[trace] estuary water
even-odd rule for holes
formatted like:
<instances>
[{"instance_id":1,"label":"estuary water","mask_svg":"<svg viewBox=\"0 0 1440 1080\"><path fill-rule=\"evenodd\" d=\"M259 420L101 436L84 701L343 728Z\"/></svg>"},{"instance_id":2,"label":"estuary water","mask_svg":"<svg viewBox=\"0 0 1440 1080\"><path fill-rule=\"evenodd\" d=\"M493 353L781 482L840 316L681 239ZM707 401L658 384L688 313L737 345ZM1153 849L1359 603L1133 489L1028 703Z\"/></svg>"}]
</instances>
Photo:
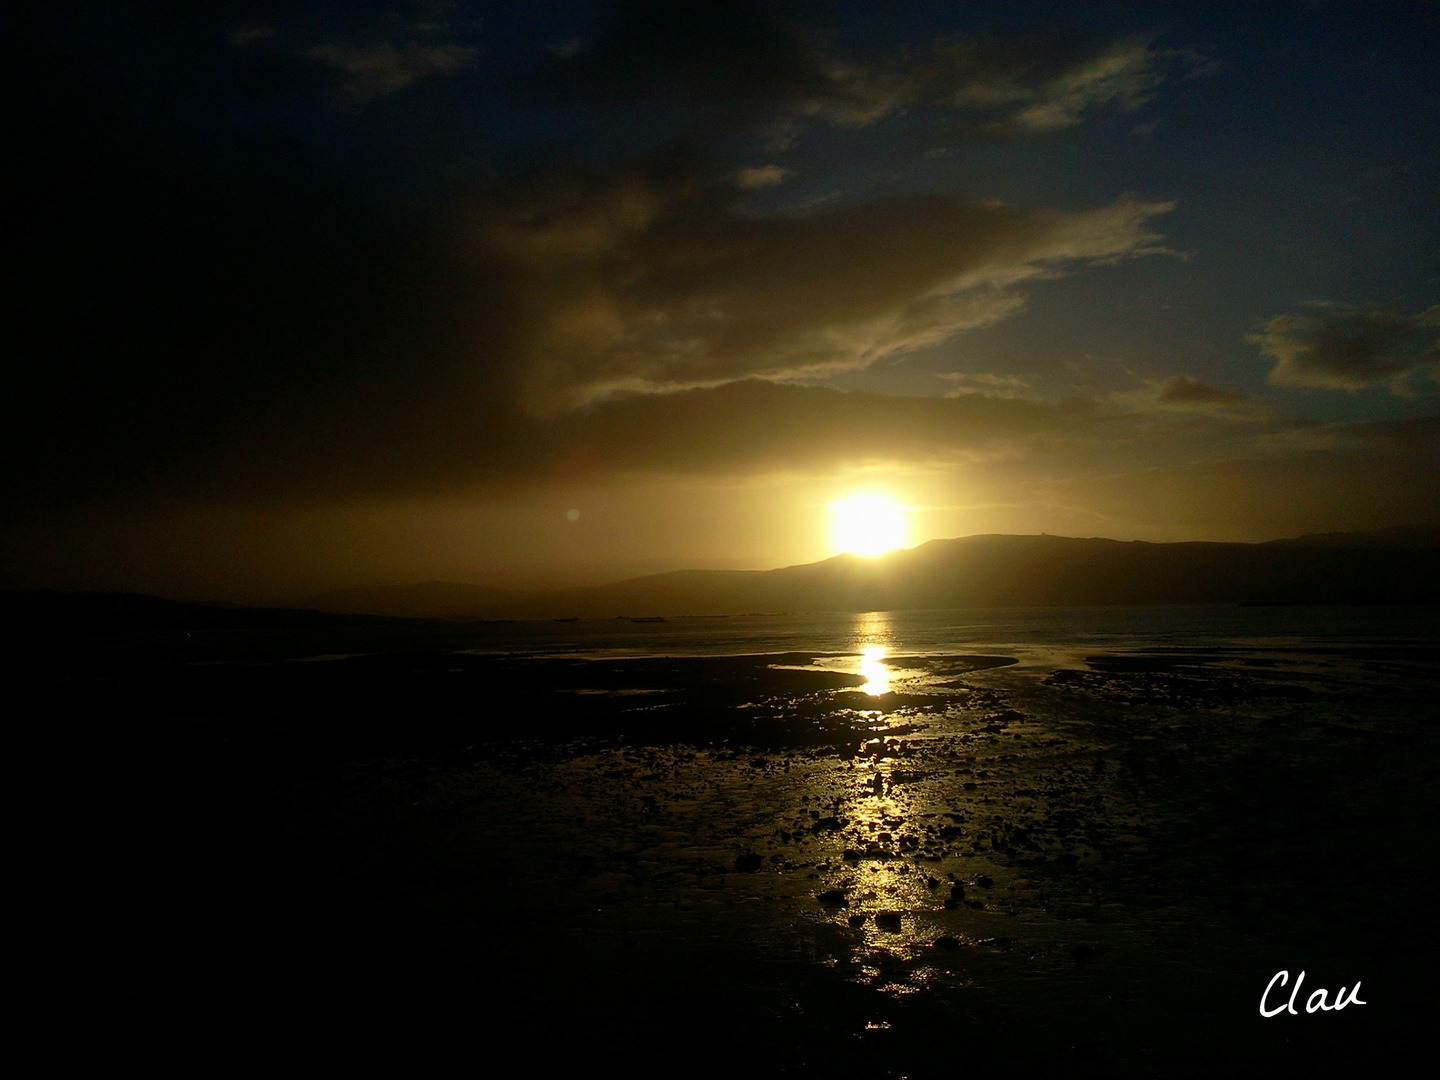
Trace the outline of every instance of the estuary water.
<instances>
[{"instance_id":1,"label":"estuary water","mask_svg":"<svg viewBox=\"0 0 1440 1080\"><path fill-rule=\"evenodd\" d=\"M1416 645L1440 639L1440 611L1430 607L1176 605L1090 608L1014 608L845 613L773 614L674 618L659 622L619 619L481 624L466 629L476 651L528 651L597 656L652 655L699 656L805 651L845 653L879 645L888 651L924 655L986 648L1012 648L1016 650L1137 650L1155 648L1215 648L1336 646L1383 643Z\"/></svg>"},{"instance_id":2,"label":"estuary water","mask_svg":"<svg viewBox=\"0 0 1440 1080\"><path fill-rule=\"evenodd\" d=\"M1440 613L1431 607L1181 607L881 612L464 624L139 636L51 687L70 696L80 745L101 744L108 787L97 821L112 834L108 894L124 898L110 971L145 973L148 1001L214 1038L241 1039L332 1007L337 1027L315 1027L315 1041L392 1031L402 1049L477 1032L645 1074L950 1077L958 1074L1183 1076L1245 1064L1315 1076L1337 1065L1375 1067L1414 1044L1433 1017L1433 879L1440 862ZM1297 1015L1263 1017L1258 1007L1277 972L1308 973ZM1307 1015L1308 994L1361 982L1360 1005Z\"/></svg>"}]
</instances>

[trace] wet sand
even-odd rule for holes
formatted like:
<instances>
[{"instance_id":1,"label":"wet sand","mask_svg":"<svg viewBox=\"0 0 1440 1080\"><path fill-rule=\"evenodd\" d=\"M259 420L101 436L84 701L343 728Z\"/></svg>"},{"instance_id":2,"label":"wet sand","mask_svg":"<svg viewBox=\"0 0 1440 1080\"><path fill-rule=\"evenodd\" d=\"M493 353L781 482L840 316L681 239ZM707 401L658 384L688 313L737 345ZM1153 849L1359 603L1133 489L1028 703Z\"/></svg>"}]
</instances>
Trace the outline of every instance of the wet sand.
<instances>
[{"instance_id":1,"label":"wet sand","mask_svg":"<svg viewBox=\"0 0 1440 1080\"><path fill-rule=\"evenodd\" d=\"M1100 1075L1179 1075L1256 1060L1270 1067L1375 1066L1417 1043L1434 1009L1433 873L1440 863L1435 650L1382 646L1321 649L1153 650L1129 654L885 656L880 683L858 655L829 654L601 659L415 651L290 663L143 665L47 675L51 706L84 773L72 909L91 975L71 995L115 1041L165 1066L223 1053L261 1056L290 1039L322 1058L395 1056L413 1064L458 1045L487 1061L501 1043L567 1069L618 1060L636 1075L951 1076L968 1071L1057 1069ZM1275 971L1305 972L1308 993L1363 981L1363 1008L1261 1019L1257 1005Z\"/></svg>"}]
</instances>

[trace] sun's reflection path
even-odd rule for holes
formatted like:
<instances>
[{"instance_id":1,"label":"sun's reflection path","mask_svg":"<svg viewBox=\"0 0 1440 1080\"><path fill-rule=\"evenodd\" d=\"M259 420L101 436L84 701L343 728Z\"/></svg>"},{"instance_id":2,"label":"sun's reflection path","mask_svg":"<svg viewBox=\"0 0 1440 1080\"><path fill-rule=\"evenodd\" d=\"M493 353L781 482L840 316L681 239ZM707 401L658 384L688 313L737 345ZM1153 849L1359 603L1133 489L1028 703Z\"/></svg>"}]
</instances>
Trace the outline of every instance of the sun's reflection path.
<instances>
[{"instance_id":1,"label":"sun's reflection path","mask_svg":"<svg viewBox=\"0 0 1440 1080\"><path fill-rule=\"evenodd\" d=\"M861 655L859 674L868 681L860 688L866 695L879 696L890 692L890 668L882 661L895 640L889 613L872 611L857 616L853 634Z\"/></svg>"},{"instance_id":2,"label":"sun's reflection path","mask_svg":"<svg viewBox=\"0 0 1440 1080\"><path fill-rule=\"evenodd\" d=\"M974 949L995 937L986 923L998 909L993 895L975 883L1001 877L974 835L982 797L972 775L971 754L954 755L954 750L971 745L954 727L950 711L918 714L904 706L876 701L868 714L870 737L832 771L814 774L807 794L819 827L811 825L820 916L836 929L836 969L851 979L893 997L969 981L973 967L990 962ZM888 612L870 612L854 616L844 664L865 680L859 690L875 699L898 690L928 697L925 679L914 677L908 657L914 643L903 638Z\"/></svg>"},{"instance_id":3,"label":"sun's reflection path","mask_svg":"<svg viewBox=\"0 0 1440 1080\"><path fill-rule=\"evenodd\" d=\"M859 668L859 674L867 680L861 687L862 692L872 696L879 696L890 692L890 671L883 661L886 651L885 646L867 646L862 649L862 657Z\"/></svg>"}]
</instances>

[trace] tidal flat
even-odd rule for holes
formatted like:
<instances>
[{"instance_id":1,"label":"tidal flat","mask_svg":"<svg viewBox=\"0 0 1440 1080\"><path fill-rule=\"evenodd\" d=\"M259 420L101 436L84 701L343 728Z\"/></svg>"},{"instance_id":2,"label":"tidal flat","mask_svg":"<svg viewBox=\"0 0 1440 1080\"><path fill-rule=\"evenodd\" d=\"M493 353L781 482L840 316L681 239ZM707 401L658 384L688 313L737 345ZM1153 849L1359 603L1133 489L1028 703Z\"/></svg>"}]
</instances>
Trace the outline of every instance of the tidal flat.
<instances>
[{"instance_id":1,"label":"tidal flat","mask_svg":"<svg viewBox=\"0 0 1440 1080\"><path fill-rule=\"evenodd\" d=\"M135 646L32 672L67 755L54 767L83 773L74 833L79 869L65 902L87 968L65 1007L93 1018L113 1044L163 1062L294 1051L416 1062L463 1047L518 1046L548 1067L620 1063L637 1075L949 1076L968 1071L1062 1069L1099 1075L1178 1075L1255 1060L1277 1067L1375 1065L1418 1045L1435 1003L1434 876L1440 860L1435 709L1440 649L1415 636L1323 643L1260 638L1234 643L905 650L899 646L714 655L564 654L425 638L388 651L249 652L148 662ZM1306 972L1305 989L1362 985L1363 1007L1261 1018L1260 997L1277 971Z\"/></svg>"}]
</instances>

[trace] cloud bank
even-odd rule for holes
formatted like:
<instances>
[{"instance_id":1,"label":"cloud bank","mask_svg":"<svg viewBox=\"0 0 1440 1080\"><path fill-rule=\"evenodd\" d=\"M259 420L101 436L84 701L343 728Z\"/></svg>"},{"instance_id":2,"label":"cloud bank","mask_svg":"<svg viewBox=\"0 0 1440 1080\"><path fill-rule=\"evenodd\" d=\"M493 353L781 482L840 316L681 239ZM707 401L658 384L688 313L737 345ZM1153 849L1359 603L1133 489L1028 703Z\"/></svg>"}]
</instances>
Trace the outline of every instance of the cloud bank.
<instances>
[{"instance_id":1,"label":"cloud bank","mask_svg":"<svg viewBox=\"0 0 1440 1080\"><path fill-rule=\"evenodd\" d=\"M1077 126L1089 112L1109 106L1128 112L1148 102L1178 56L1139 36L1090 41L1043 28L1006 35L985 32L941 35L919 45L887 51L847 51L799 15L803 8L771 4L686 5L660 2L623 4L586 39L575 43L541 72L541 86L566 100L602 105L630 105L659 95L701 113L767 129L776 145L788 144L806 121L841 127L863 127L910 112L952 113L947 132L974 138L1002 138L1047 133Z\"/></svg>"},{"instance_id":2,"label":"cloud bank","mask_svg":"<svg viewBox=\"0 0 1440 1080\"><path fill-rule=\"evenodd\" d=\"M310 58L336 70L342 76L333 96L338 105L361 106L400 91L426 78L453 74L474 60L478 50L452 44L433 45L414 43L398 45L387 42L364 45L331 42L309 48L306 52Z\"/></svg>"},{"instance_id":3,"label":"cloud bank","mask_svg":"<svg viewBox=\"0 0 1440 1080\"><path fill-rule=\"evenodd\" d=\"M543 416L619 393L674 391L756 377L787 380L859 368L1003 319L1024 307L1020 284L1089 264L1152 253L1161 239L1150 224L1173 204L1122 199L1104 207L1075 211L1015 207L942 193L883 199L823 212L758 218L735 212L733 190L707 184L697 174L652 167L607 176L566 173L525 180L479 203L471 218L474 257L510 268L531 318L518 351L524 366L523 392L525 407Z\"/></svg>"},{"instance_id":4,"label":"cloud bank","mask_svg":"<svg viewBox=\"0 0 1440 1080\"><path fill-rule=\"evenodd\" d=\"M1279 315L1267 321L1262 332L1250 337L1275 364L1268 378L1271 385L1356 391L1383 384L1400 397L1409 394L1408 378L1440 359L1440 304L1413 315L1390 309L1359 307L1328 303L1313 305L1308 313Z\"/></svg>"}]
</instances>

